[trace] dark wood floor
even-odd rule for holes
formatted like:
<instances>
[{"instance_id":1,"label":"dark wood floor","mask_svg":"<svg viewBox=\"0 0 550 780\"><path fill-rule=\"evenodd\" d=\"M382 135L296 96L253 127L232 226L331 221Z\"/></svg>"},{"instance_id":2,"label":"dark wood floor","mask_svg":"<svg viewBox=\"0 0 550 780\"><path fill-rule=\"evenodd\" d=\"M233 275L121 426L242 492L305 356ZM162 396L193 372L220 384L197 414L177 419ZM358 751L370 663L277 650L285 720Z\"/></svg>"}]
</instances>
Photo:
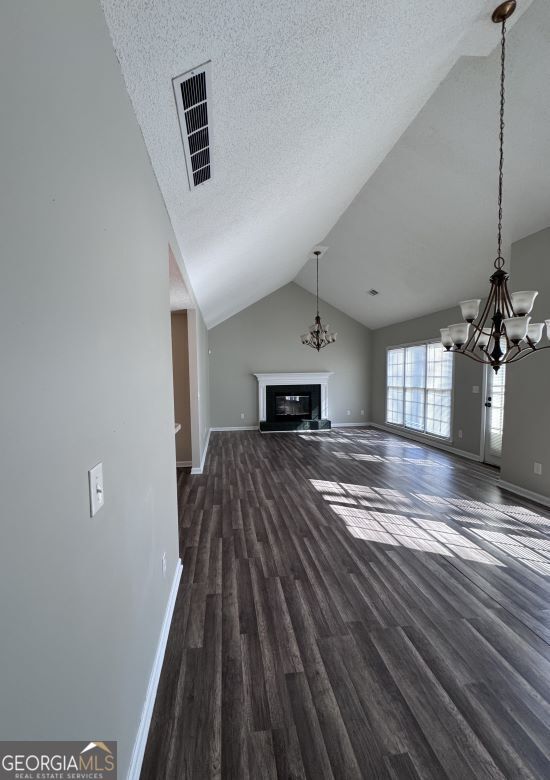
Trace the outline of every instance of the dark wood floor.
<instances>
[{"instance_id":1,"label":"dark wood floor","mask_svg":"<svg viewBox=\"0 0 550 780\"><path fill-rule=\"evenodd\" d=\"M142 771L142 778L313 778L550 778L550 514L497 489L495 471L372 429L343 429L324 434L213 433L204 476L179 476L181 554L184 568Z\"/></svg>"}]
</instances>

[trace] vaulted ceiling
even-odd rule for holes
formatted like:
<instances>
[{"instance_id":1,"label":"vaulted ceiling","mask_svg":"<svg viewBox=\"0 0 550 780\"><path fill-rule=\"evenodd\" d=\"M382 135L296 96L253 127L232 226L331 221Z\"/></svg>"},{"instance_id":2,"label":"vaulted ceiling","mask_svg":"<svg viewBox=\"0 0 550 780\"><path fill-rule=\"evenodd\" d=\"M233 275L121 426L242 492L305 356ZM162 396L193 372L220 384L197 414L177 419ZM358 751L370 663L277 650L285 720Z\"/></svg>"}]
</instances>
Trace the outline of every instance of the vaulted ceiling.
<instances>
[{"instance_id":1,"label":"vaulted ceiling","mask_svg":"<svg viewBox=\"0 0 550 780\"><path fill-rule=\"evenodd\" d=\"M478 270L479 257L491 257L494 216L496 97L495 49L498 31L489 19L494 3L482 0L425 0L420 4L395 0L281 0L277 2L206 0L101 0L130 96L170 215L193 290L209 328L293 279L312 290L311 264L306 263L311 247L319 242L330 247L322 262L322 297L373 328L447 305L461 295L479 293L477 286L488 274ZM521 20L531 1L519 0L510 46L511 78L516 103L509 134L533 152L523 157L510 149L509 190L521 190L509 202L511 237L542 227L550 202L541 154L548 139L548 110L548 3L537 0ZM211 59L212 179L190 192L172 87L172 78ZM371 286L381 290L376 300L364 294Z\"/></svg>"},{"instance_id":2,"label":"vaulted ceiling","mask_svg":"<svg viewBox=\"0 0 550 780\"><path fill-rule=\"evenodd\" d=\"M487 58L461 58L322 242L329 248L320 261L321 296L367 326L376 328L455 305L461 300L485 296L497 251L498 82L500 65L500 47ZM510 264L510 243L550 225L550 177L546 160L550 161L550 4L545 0L537 0L509 34L507 49L507 91L505 141L504 255ZM314 262L308 262L295 280L311 292L315 291ZM375 298L367 294L372 287L380 292Z\"/></svg>"}]
</instances>

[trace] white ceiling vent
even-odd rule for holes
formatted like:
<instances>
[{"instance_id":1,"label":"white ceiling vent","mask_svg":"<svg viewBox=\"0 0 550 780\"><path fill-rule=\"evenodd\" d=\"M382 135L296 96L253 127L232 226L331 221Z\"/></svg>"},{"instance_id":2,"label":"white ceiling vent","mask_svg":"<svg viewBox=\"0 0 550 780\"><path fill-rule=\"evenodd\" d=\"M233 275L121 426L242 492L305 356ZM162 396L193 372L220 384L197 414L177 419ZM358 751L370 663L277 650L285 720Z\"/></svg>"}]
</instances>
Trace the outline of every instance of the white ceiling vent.
<instances>
[{"instance_id":1,"label":"white ceiling vent","mask_svg":"<svg viewBox=\"0 0 550 780\"><path fill-rule=\"evenodd\" d=\"M210 61L173 79L173 85L181 133L185 154L187 172L190 190L211 179L211 124L208 107L208 98L211 94L210 69Z\"/></svg>"}]
</instances>

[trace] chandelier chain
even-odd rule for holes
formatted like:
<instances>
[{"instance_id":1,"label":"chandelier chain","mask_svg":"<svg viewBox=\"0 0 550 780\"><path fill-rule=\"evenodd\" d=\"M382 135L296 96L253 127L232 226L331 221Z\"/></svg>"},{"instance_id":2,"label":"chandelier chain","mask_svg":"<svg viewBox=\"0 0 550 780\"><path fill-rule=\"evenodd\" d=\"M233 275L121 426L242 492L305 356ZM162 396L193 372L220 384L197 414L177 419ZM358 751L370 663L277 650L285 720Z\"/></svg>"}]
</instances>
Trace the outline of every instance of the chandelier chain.
<instances>
[{"instance_id":1,"label":"chandelier chain","mask_svg":"<svg viewBox=\"0 0 550 780\"><path fill-rule=\"evenodd\" d=\"M505 70L506 48L506 19L502 23L501 48L501 66L500 89L500 117L499 140L499 175L498 198L498 230L497 241L498 245L497 258L494 265L498 268L502 268L504 261L502 257L502 249L503 193L504 144L504 131L505 125L504 120L505 98Z\"/></svg>"},{"instance_id":2,"label":"chandelier chain","mask_svg":"<svg viewBox=\"0 0 550 780\"><path fill-rule=\"evenodd\" d=\"M320 255L316 254L316 298L317 316L319 316L319 256Z\"/></svg>"}]
</instances>

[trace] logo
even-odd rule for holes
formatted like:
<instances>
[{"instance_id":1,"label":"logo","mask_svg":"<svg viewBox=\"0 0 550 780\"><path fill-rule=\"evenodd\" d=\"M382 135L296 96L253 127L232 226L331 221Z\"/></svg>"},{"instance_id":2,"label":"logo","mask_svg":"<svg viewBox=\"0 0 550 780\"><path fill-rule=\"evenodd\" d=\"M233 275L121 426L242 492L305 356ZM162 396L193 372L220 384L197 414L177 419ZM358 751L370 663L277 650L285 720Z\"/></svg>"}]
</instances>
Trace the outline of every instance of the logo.
<instances>
[{"instance_id":1,"label":"logo","mask_svg":"<svg viewBox=\"0 0 550 780\"><path fill-rule=\"evenodd\" d=\"M86 742L70 741L26 741L0 742L0 780L117 780L117 743L113 741L103 741L95 740Z\"/></svg>"}]
</instances>

